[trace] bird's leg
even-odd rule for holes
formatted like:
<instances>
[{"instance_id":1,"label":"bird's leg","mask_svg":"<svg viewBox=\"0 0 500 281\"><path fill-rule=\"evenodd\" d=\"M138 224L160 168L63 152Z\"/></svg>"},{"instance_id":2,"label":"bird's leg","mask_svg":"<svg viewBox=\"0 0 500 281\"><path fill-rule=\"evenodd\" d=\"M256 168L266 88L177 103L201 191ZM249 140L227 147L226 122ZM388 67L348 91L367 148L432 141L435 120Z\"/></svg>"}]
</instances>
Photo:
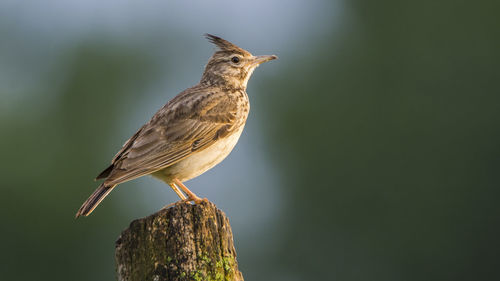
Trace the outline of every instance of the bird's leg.
<instances>
[{"instance_id":1,"label":"bird's leg","mask_svg":"<svg viewBox=\"0 0 500 281\"><path fill-rule=\"evenodd\" d=\"M173 179L173 180L175 184L176 185L184 191L184 193L186 193L188 197L185 201L192 201L197 204L201 203L203 201L209 202L208 201L206 198L202 199L199 197L194 193L187 188L181 181L176 178Z\"/></svg>"},{"instance_id":2,"label":"bird's leg","mask_svg":"<svg viewBox=\"0 0 500 281\"><path fill-rule=\"evenodd\" d=\"M181 199L181 200L167 205L162 208L161 210L167 209L179 203L183 203L188 202L190 201L182 191L173 183L168 183L168 184L176 193Z\"/></svg>"},{"instance_id":3,"label":"bird's leg","mask_svg":"<svg viewBox=\"0 0 500 281\"><path fill-rule=\"evenodd\" d=\"M182 192L174 183L168 183L169 185L183 201L187 199L187 197Z\"/></svg>"}]
</instances>

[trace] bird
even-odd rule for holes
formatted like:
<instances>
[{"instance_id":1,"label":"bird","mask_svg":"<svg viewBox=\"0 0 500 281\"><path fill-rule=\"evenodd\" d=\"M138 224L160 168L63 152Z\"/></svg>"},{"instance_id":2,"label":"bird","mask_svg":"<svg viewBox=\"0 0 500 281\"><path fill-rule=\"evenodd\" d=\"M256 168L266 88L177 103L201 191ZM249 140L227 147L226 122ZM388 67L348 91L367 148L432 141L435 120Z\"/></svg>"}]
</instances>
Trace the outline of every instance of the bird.
<instances>
[{"instance_id":1,"label":"bird","mask_svg":"<svg viewBox=\"0 0 500 281\"><path fill-rule=\"evenodd\" d=\"M206 38L217 48L206 64L199 83L183 91L169 101L153 115L149 122L145 124L129 139L125 143L111 161L110 165L95 178L103 181L77 211L76 218L89 215L117 185L149 174L166 183L173 189L183 202L198 204L204 201L182 183L200 175L212 168L228 156L236 144L242 132L250 110L249 100L246 90L248 81L255 69L264 62L277 59L276 55L256 56L232 43L215 35L205 34Z\"/></svg>"}]
</instances>

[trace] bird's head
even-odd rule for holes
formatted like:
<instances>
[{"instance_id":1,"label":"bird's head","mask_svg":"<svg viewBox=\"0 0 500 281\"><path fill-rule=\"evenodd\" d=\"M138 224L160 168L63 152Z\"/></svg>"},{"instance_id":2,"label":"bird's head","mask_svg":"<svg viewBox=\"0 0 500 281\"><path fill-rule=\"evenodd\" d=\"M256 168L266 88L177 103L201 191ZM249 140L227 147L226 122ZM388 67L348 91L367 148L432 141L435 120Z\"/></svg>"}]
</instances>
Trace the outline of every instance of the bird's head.
<instances>
[{"instance_id":1,"label":"bird's head","mask_svg":"<svg viewBox=\"0 0 500 281\"><path fill-rule=\"evenodd\" d=\"M254 56L249 52L217 36L206 34L206 38L211 42L216 45L218 49L209 60L205 68L201 81L201 83L224 86L229 88L246 89L247 83L254 69L262 63L278 58L274 55Z\"/></svg>"}]
</instances>

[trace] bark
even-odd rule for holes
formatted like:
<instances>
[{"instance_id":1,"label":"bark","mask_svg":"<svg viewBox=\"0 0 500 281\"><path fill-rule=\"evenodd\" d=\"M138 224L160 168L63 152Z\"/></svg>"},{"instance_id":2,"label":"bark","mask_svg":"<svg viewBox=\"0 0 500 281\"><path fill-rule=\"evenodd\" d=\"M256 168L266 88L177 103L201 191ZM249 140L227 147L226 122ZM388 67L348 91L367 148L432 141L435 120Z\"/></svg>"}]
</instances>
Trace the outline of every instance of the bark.
<instances>
[{"instance_id":1,"label":"bark","mask_svg":"<svg viewBox=\"0 0 500 281\"><path fill-rule=\"evenodd\" d=\"M118 280L136 281L153 280L157 281L170 280L243 280L242 275L238 268L231 229L227 217L212 203L205 202L195 205L181 203L160 211L147 217L133 221L127 229L123 231L116 243L116 259Z\"/></svg>"}]
</instances>

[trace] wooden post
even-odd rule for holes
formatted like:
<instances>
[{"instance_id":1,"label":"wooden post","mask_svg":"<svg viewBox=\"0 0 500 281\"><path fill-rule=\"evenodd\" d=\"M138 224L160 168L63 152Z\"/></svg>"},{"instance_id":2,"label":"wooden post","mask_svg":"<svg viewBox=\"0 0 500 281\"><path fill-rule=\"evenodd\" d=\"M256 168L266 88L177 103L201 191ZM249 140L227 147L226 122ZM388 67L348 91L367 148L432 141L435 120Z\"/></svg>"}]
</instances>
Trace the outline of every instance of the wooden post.
<instances>
[{"instance_id":1,"label":"wooden post","mask_svg":"<svg viewBox=\"0 0 500 281\"><path fill-rule=\"evenodd\" d=\"M156 281L171 280L244 280L238 268L231 229L227 217L212 203L204 202L196 205L180 203L144 218L133 221L127 229L123 231L116 243L116 250L115 254L117 269L118 281L137 281L152 280Z\"/></svg>"}]
</instances>

